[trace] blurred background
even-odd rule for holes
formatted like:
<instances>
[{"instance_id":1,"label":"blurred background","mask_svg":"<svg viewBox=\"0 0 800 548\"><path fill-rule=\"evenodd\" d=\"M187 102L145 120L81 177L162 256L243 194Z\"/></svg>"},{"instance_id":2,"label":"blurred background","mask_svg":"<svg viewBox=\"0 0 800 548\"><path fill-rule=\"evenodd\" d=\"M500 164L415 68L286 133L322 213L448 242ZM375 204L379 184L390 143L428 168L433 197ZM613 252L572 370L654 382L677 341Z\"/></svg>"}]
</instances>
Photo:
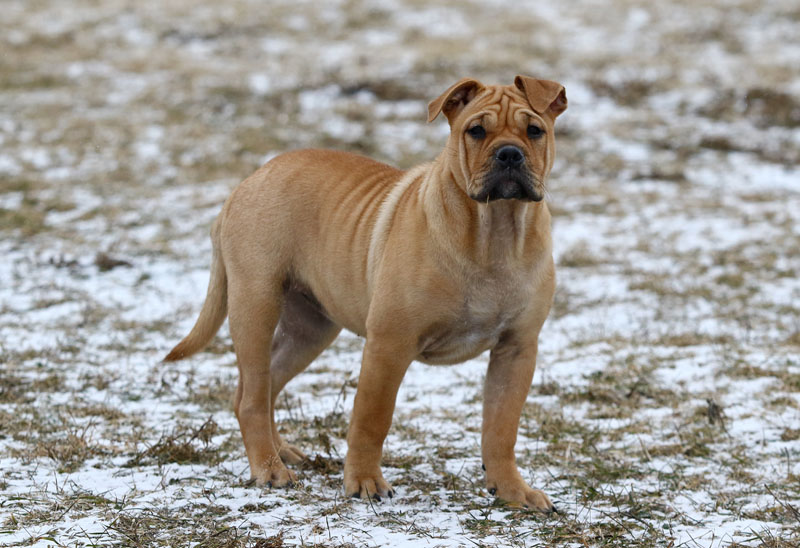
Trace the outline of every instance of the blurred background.
<instances>
[{"instance_id":1,"label":"blurred background","mask_svg":"<svg viewBox=\"0 0 800 548\"><path fill-rule=\"evenodd\" d=\"M538 2L296 1L171 2L6 0L3 5L0 69L0 172L5 190L20 184L82 186L96 192L125 193L133 186L242 178L276 152L298 147L329 146L362 152L405 167L435 154L447 125L424 126L425 104L458 78L468 75L493 83L511 83L518 72L555 80L567 87L571 107L560 123L563 167L553 175L566 182L576 176L602 177L610 182L633 177L685 182L701 156L710 156L718 168L728 163L726 152L751 151L759 162L788 166L798 162L800 11L794 1L638 2L633 0Z\"/></svg>"}]
</instances>

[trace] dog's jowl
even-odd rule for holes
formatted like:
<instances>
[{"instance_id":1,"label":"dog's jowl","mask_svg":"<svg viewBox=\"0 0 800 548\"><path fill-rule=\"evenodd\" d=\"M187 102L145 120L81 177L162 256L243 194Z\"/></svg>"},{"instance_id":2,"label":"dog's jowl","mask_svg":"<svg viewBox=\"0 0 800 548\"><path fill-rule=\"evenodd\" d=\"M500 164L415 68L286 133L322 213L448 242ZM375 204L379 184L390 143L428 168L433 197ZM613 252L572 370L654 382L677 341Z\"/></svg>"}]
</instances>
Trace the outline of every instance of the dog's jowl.
<instances>
[{"instance_id":1,"label":"dog's jowl","mask_svg":"<svg viewBox=\"0 0 800 548\"><path fill-rule=\"evenodd\" d=\"M555 153L554 121L568 106L563 86L554 82L519 76L511 86L485 85L474 79L462 79L429 104L428 121L443 113L452 130L443 151L431 162L403 171L361 156L326 150L303 150L280 154L235 188L212 227L213 255L208 295L193 330L165 358L173 361L196 353L208 343L227 316L240 372L234 404L253 478L276 487L291 484L296 475L285 466L300 463L306 455L282 439L274 422L274 403L285 384L304 369L346 328L366 338L350 427L344 473L345 494L377 498L394 495L380 468L383 441L390 427L398 388L411 361L452 365L491 350L484 391L482 454L487 489L503 500L546 511L553 509L546 494L527 485L517 469L514 450L519 420L534 373L539 332L550 308L555 284L548 208L543 199Z\"/></svg>"}]
</instances>

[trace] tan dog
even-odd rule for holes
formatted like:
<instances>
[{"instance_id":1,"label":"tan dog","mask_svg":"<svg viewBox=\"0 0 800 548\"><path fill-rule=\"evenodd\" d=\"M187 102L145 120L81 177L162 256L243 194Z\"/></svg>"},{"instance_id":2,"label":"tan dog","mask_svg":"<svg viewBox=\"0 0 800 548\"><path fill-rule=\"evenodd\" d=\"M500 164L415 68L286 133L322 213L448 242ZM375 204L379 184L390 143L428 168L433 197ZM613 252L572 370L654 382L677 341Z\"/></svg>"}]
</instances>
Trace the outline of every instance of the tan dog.
<instances>
[{"instance_id":1,"label":"tan dog","mask_svg":"<svg viewBox=\"0 0 800 548\"><path fill-rule=\"evenodd\" d=\"M452 131L444 151L433 161L405 172L354 154L322 150L305 150L280 154L240 184L229 197L211 230L214 251L207 297L193 330L164 359L177 360L197 352L208 343L228 315L240 375L234 403L253 477L260 483L283 487L296 479L284 464L301 462L306 455L281 439L273 419L278 392L333 341L343 327L367 338L347 441L344 475L345 493L354 496L393 496L380 468L383 442L390 427L398 388L411 361L452 365L491 350L484 392L482 452L488 490L502 499L546 511L554 509L546 494L527 485L516 467L514 450L519 420L534 373L539 332L551 306L555 285L548 208L542 199L554 156L554 120L568 106L563 86L554 82L518 76L513 86L486 86L473 79L462 79L429 105L428 121L444 112Z\"/></svg>"}]
</instances>

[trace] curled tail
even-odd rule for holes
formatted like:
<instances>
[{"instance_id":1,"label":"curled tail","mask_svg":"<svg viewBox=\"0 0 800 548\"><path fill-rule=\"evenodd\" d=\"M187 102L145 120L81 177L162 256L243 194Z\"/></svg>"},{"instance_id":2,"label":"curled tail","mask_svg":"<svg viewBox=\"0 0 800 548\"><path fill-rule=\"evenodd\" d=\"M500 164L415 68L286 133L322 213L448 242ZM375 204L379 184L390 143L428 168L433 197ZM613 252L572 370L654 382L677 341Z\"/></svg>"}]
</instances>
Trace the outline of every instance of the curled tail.
<instances>
[{"instance_id":1,"label":"curled tail","mask_svg":"<svg viewBox=\"0 0 800 548\"><path fill-rule=\"evenodd\" d=\"M170 351L163 361L176 361L189 356L203 349L210 341L219 329L224 321L227 314L227 279L225 267L222 259L218 243L218 221L212 229L213 252L209 284L206 298L197 321L188 335Z\"/></svg>"}]
</instances>

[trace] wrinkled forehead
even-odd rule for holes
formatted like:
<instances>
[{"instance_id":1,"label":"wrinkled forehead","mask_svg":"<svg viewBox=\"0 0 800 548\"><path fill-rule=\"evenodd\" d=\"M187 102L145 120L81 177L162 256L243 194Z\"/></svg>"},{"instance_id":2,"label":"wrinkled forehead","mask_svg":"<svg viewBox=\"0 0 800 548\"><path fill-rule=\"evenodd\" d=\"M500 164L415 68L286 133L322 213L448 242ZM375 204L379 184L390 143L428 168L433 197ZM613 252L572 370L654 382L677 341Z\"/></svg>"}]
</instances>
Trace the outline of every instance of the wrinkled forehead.
<instances>
[{"instance_id":1,"label":"wrinkled forehead","mask_svg":"<svg viewBox=\"0 0 800 548\"><path fill-rule=\"evenodd\" d=\"M541 119L541 117L533 111L525 95L515 86L487 86L475 99L468 104L465 110L466 120L470 121L479 117L484 125L501 126L526 126L533 119Z\"/></svg>"}]
</instances>

